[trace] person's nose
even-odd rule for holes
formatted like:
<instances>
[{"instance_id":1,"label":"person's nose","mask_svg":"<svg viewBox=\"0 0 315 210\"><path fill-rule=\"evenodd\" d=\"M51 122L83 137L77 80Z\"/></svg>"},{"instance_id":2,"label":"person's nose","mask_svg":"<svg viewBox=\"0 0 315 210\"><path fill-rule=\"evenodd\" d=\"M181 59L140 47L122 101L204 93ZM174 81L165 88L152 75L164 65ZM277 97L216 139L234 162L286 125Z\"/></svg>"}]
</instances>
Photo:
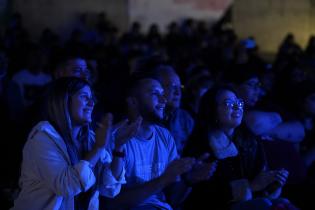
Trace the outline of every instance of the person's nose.
<instances>
[{"instance_id":1,"label":"person's nose","mask_svg":"<svg viewBox=\"0 0 315 210\"><path fill-rule=\"evenodd\" d=\"M165 96L164 95L160 95L159 99L159 103L166 104L167 101Z\"/></svg>"},{"instance_id":2,"label":"person's nose","mask_svg":"<svg viewBox=\"0 0 315 210\"><path fill-rule=\"evenodd\" d=\"M87 103L88 106L93 107L94 107L95 103L94 97L93 99L92 97L90 98L89 99Z\"/></svg>"},{"instance_id":3,"label":"person's nose","mask_svg":"<svg viewBox=\"0 0 315 210\"><path fill-rule=\"evenodd\" d=\"M239 103L234 103L232 107L234 110L243 110L243 105L237 104Z\"/></svg>"}]
</instances>

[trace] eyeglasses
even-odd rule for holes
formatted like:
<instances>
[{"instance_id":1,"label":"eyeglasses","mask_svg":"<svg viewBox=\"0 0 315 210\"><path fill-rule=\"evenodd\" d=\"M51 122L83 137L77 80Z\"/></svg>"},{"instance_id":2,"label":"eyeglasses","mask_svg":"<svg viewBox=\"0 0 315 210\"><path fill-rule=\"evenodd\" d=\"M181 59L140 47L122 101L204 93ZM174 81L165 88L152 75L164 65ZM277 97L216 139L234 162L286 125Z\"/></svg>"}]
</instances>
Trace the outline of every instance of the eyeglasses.
<instances>
[{"instance_id":1,"label":"eyeglasses","mask_svg":"<svg viewBox=\"0 0 315 210\"><path fill-rule=\"evenodd\" d=\"M233 109L231 108L243 109L244 107L244 101L242 99L238 99L234 101L232 100L225 100L223 103L223 105L227 108Z\"/></svg>"}]
</instances>

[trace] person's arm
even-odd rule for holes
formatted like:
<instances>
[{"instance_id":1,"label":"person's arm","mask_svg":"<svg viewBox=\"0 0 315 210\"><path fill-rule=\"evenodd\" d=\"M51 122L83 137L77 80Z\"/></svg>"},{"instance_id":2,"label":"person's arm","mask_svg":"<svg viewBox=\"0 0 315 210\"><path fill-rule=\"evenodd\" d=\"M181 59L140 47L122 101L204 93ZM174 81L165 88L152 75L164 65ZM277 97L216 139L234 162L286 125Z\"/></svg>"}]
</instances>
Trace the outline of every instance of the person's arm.
<instances>
[{"instance_id":1,"label":"person's arm","mask_svg":"<svg viewBox=\"0 0 315 210\"><path fill-rule=\"evenodd\" d=\"M165 195L166 193L168 203L175 209L178 207L180 207L180 204L187 198L190 193L192 189L192 186L186 182L182 180L181 181L175 182L171 184L164 189Z\"/></svg>"},{"instance_id":2,"label":"person's arm","mask_svg":"<svg viewBox=\"0 0 315 210\"><path fill-rule=\"evenodd\" d=\"M88 161L82 160L72 166L65 158L64 152L67 150L61 150L51 138L46 133L42 132L38 132L35 136L30 139L26 146L24 150L25 158L33 162L34 168L38 174L40 180L53 192L57 195L67 197L71 197L89 189L95 182L95 177L93 172Z\"/></svg>"},{"instance_id":3,"label":"person's arm","mask_svg":"<svg viewBox=\"0 0 315 210\"><path fill-rule=\"evenodd\" d=\"M209 154L205 153L196 161L191 170L181 175L181 181L173 183L165 189L166 194L169 202L172 206L174 208L179 207L181 203L185 200L191 191L192 187L193 184L210 179L213 175L216 170L217 165L217 161L216 161L209 163L204 162L208 157L209 159Z\"/></svg>"},{"instance_id":4,"label":"person's arm","mask_svg":"<svg viewBox=\"0 0 315 210\"><path fill-rule=\"evenodd\" d=\"M182 159L174 160L167 168L161 176L151 180L147 182L133 187L127 188L125 187L115 198L106 200L106 204L109 209L114 208L112 209L117 209L135 206L139 205L143 201L152 195L156 194L162 191L163 189L176 181L179 175L190 170L194 161L193 159L189 158L184 158Z\"/></svg>"},{"instance_id":5,"label":"person's arm","mask_svg":"<svg viewBox=\"0 0 315 210\"><path fill-rule=\"evenodd\" d=\"M123 146L117 146L119 147L115 147L115 149L113 151L113 158L111 164L111 170L114 177L118 180L122 173L124 165L124 161L125 153ZM114 154L117 153L119 154Z\"/></svg>"},{"instance_id":6,"label":"person's arm","mask_svg":"<svg viewBox=\"0 0 315 210\"><path fill-rule=\"evenodd\" d=\"M253 192L257 192L262 193L262 196L265 196L274 199L278 198L281 194L282 188L285 184L289 175L288 171L284 169L280 169L282 170L263 171L254 178L250 183L251 189Z\"/></svg>"},{"instance_id":7,"label":"person's arm","mask_svg":"<svg viewBox=\"0 0 315 210\"><path fill-rule=\"evenodd\" d=\"M116 179L119 179L122 173L124 164L124 155L125 157L124 145L132 138L137 134L140 128L142 121L142 117L138 117L134 122L129 122L129 120L125 120L121 122L114 126L115 128L113 132L112 133L113 142L114 141L113 158L111 165L112 174L114 175Z\"/></svg>"},{"instance_id":8,"label":"person's arm","mask_svg":"<svg viewBox=\"0 0 315 210\"><path fill-rule=\"evenodd\" d=\"M142 117L138 117L134 122L129 123L129 121L125 120L115 125L113 131L111 131L111 139L112 141L109 147L106 148L111 151L104 151L104 155L102 155L101 159L102 165L101 167L100 184L99 188L101 195L111 198L116 196L121 190L121 185L126 183L125 176L124 161L126 156L124 147L125 143L135 136L138 131L142 121Z\"/></svg>"},{"instance_id":9,"label":"person's arm","mask_svg":"<svg viewBox=\"0 0 315 210\"><path fill-rule=\"evenodd\" d=\"M274 112L253 111L249 111L245 116L245 122L248 128L256 135L265 137L269 136L270 138L287 141L296 143L302 141L305 135L304 128L301 123L297 121L293 121L283 122L280 115L278 113Z\"/></svg>"},{"instance_id":10,"label":"person's arm","mask_svg":"<svg viewBox=\"0 0 315 210\"><path fill-rule=\"evenodd\" d=\"M110 209L116 209L125 208L129 207L136 206L144 200L150 196L159 192L163 190L166 185L166 183L162 177L157 178L143 184L130 188L123 187L121 191L115 198L111 199L106 199L105 205Z\"/></svg>"},{"instance_id":11,"label":"person's arm","mask_svg":"<svg viewBox=\"0 0 315 210\"><path fill-rule=\"evenodd\" d=\"M101 170L99 177L98 187L99 190L101 195L111 198L114 197L120 192L122 184L125 184L126 182L125 178L124 159L125 154L123 148L120 149L116 148L114 153L112 157L105 149L103 155L102 153L101 158L100 157L101 162L99 166Z\"/></svg>"},{"instance_id":12,"label":"person's arm","mask_svg":"<svg viewBox=\"0 0 315 210\"><path fill-rule=\"evenodd\" d=\"M281 123L276 127L268 132L271 136L277 139L278 139L295 143L301 142L304 138L305 134L304 127L299 121L292 121L288 122L283 122Z\"/></svg>"},{"instance_id":13,"label":"person's arm","mask_svg":"<svg viewBox=\"0 0 315 210\"><path fill-rule=\"evenodd\" d=\"M89 162L91 167L94 167L97 163L103 151L106 147L108 143L111 136L112 122L113 117L112 114L108 113L102 118L101 122L97 124L99 126L98 127L95 132L95 142L91 151L90 151L84 156L84 160L88 161Z\"/></svg>"},{"instance_id":14,"label":"person's arm","mask_svg":"<svg viewBox=\"0 0 315 210\"><path fill-rule=\"evenodd\" d=\"M281 116L277 113L273 112L269 112L259 111L253 110L255 111L249 111L245 114L244 119L247 127L256 135L264 135L268 133L271 130L277 127L282 121Z\"/></svg>"}]
</instances>

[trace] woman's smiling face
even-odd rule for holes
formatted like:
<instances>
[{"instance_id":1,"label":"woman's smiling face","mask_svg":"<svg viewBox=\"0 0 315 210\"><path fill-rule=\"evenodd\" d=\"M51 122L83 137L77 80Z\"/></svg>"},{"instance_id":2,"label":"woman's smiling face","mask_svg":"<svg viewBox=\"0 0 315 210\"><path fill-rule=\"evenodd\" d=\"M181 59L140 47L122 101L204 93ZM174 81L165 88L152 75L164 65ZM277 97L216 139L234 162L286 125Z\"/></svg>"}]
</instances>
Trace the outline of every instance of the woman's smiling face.
<instances>
[{"instance_id":1,"label":"woman's smiling face","mask_svg":"<svg viewBox=\"0 0 315 210\"><path fill-rule=\"evenodd\" d=\"M71 115L73 124L78 125L83 125L92 121L92 113L94 106L94 99L91 90L89 86L85 86L81 89L71 97L71 105L70 103Z\"/></svg>"},{"instance_id":2,"label":"woman's smiling face","mask_svg":"<svg viewBox=\"0 0 315 210\"><path fill-rule=\"evenodd\" d=\"M217 104L217 116L220 127L231 128L235 128L240 125L242 120L244 103L242 100L237 98L235 94L232 91L226 90L219 92L216 98Z\"/></svg>"}]
</instances>

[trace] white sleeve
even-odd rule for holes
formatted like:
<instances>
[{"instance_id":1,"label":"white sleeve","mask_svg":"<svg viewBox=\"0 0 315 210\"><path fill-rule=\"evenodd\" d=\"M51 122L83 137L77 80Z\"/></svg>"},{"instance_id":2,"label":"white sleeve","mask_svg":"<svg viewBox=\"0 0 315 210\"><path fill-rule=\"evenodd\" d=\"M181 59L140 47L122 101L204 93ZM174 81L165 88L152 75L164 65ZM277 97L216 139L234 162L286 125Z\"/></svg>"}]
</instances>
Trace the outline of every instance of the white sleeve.
<instances>
[{"instance_id":1,"label":"white sleeve","mask_svg":"<svg viewBox=\"0 0 315 210\"><path fill-rule=\"evenodd\" d=\"M25 146L24 151L25 158L29 158L34 164L34 168L38 173L40 180L44 182L52 191L58 195L66 197L74 196L80 193L80 192L88 190L95 182L95 178L94 174L87 161L82 160L73 166L66 161L65 155L63 150L57 146L55 142L44 132L38 132L33 138L29 140L28 144Z\"/></svg>"},{"instance_id":2,"label":"white sleeve","mask_svg":"<svg viewBox=\"0 0 315 210\"><path fill-rule=\"evenodd\" d=\"M104 149L101 155L101 161L102 163L100 175L99 190L101 194L102 195L108 197L113 197L117 195L120 191L121 187L121 185L126 183L125 176L125 170L124 166L123 169L118 179L115 178L112 173L111 169L111 165L112 159L110 154Z\"/></svg>"}]
</instances>

